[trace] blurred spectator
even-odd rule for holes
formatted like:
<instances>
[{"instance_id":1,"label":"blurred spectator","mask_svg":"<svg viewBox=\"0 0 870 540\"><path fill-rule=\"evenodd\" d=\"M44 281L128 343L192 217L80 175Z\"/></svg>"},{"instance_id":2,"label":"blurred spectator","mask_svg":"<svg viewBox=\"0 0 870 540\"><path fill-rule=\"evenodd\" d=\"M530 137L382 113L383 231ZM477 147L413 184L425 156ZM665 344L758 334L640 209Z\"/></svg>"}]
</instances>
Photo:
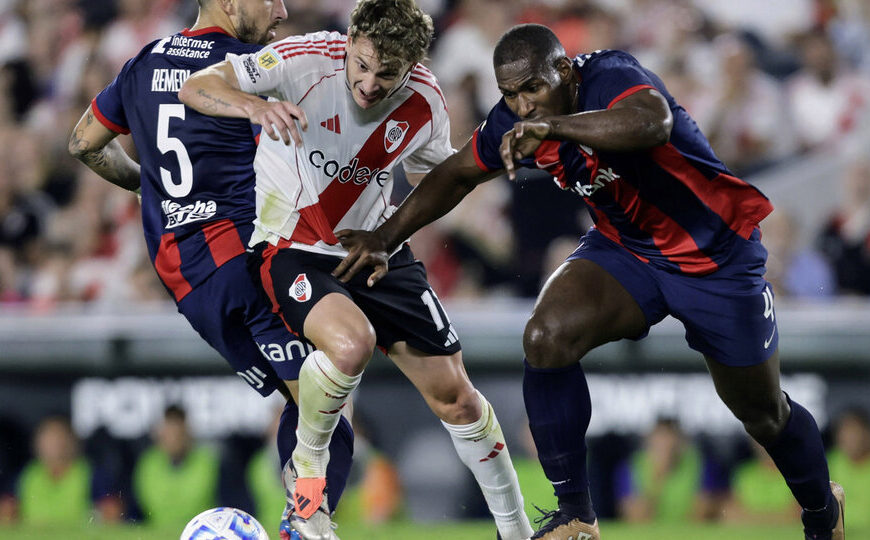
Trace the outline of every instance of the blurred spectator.
<instances>
[{"instance_id":1,"label":"blurred spectator","mask_svg":"<svg viewBox=\"0 0 870 540\"><path fill-rule=\"evenodd\" d=\"M870 128L870 3L865 0L773 0L762 5L753 0L559 0L512 2L489 0L419 0L437 22L431 62L449 107L454 147L463 144L500 96L492 69L492 48L502 32L517 22L549 23L573 54L601 48L624 48L662 75L669 89L707 131L719 156L739 175L787 160L793 150L840 143ZM189 0L28 0L0 0L0 302L27 302L40 309L53 309L61 301L113 303L167 298L148 263L138 231L140 216L132 198L93 178L66 154L66 138L78 115L125 61L149 40L191 24L196 5ZM522 186L490 181L448 220L431 226L414 237L415 249L429 265L433 282L444 297L473 297L496 294L534 295L541 279L541 262L552 239L582 231L583 227L570 212L556 224L556 210L533 221L519 219L528 206L568 206L546 183L538 197L535 181ZM343 31L352 0L300 0L288 3L289 17L279 30L279 37L323 27ZM802 67L787 84L787 101L780 99L778 79L798 68L791 40L798 33ZM121 137L122 144L133 152L129 137ZM545 237L523 224L535 223ZM785 119L779 109L788 104Z\"/></svg>"},{"instance_id":2,"label":"blurred spectator","mask_svg":"<svg viewBox=\"0 0 870 540\"><path fill-rule=\"evenodd\" d=\"M788 80L788 93L790 112L799 142L805 150L824 146L829 147L840 142L866 120L870 103L870 78L851 69L838 57L830 37L822 30L812 30L802 35L797 42L804 67Z\"/></svg>"},{"instance_id":3,"label":"blurred spectator","mask_svg":"<svg viewBox=\"0 0 870 540\"><path fill-rule=\"evenodd\" d=\"M34 459L26 465L19 479L18 497L20 504L20 519L23 524L78 526L88 523L95 511L100 520L113 522L119 520L118 501L115 497L101 497L92 503L92 470L87 461L79 453L79 442L73 433L68 419L61 416L52 416L42 420L36 430L33 441Z\"/></svg>"},{"instance_id":4,"label":"blurred spectator","mask_svg":"<svg viewBox=\"0 0 870 540\"><path fill-rule=\"evenodd\" d=\"M515 4L491 0L460 0L454 10L455 18L438 39L433 42L432 69L448 99L458 91L469 98L475 112L473 116L479 119L501 98L492 66L492 53L496 42L507 29L514 24L516 12ZM448 107L452 106L453 102L448 102Z\"/></svg>"},{"instance_id":5,"label":"blurred spectator","mask_svg":"<svg viewBox=\"0 0 870 540\"><path fill-rule=\"evenodd\" d=\"M349 483L336 510L337 522L342 523L361 523L376 525L397 519L401 516L403 499L402 487L397 468L388 457L379 449L367 421L363 416L356 411L353 415L354 447L354 456Z\"/></svg>"},{"instance_id":6,"label":"blurred spectator","mask_svg":"<svg viewBox=\"0 0 870 540\"><path fill-rule=\"evenodd\" d=\"M567 250L572 238L575 250L582 234L591 226L591 219L583 201L570 192L554 188L552 177L541 171L522 171L518 171L518 181L508 184L512 191L512 203L510 207L510 217L512 225L512 239L514 243L514 279L515 293L523 297L536 297L541 285L553 270L565 261L560 256L572 253ZM548 212L541 212L540 208L547 208Z\"/></svg>"},{"instance_id":7,"label":"blurred spectator","mask_svg":"<svg viewBox=\"0 0 870 540\"><path fill-rule=\"evenodd\" d=\"M785 208L779 207L760 224L765 246L768 252L766 279L773 284L774 293L779 296L806 299L830 298L836 292L836 280L833 269L825 257L811 246L802 246L798 239L799 225L796 219Z\"/></svg>"},{"instance_id":8,"label":"blurred spectator","mask_svg":"<svg viewBox=\"0 0 870 540\"><path fill-rule=\"evenodd\" d=\"M635 452L616 472L615 490L620 518L630 522L662 522L678 523L701 518L702 512L698 503L702 482L702 459L700 453L675 420L661 417L646 436L642 448Z\"/></svg>"},{"instance_id":9,"label":"blurred spectator","mask_svg":"<svg viewBox=\"0 0 870 540\"><path fill-rule=\"evenodd\" d=\"M833 18L829 22L827 27L841 57L854 67L866 74L870 74L870 3L865 0L840 0L834 3L836 10Z\"/></svg>"},{"instance_id":10,"label":"blurred spectator","mask_svg":"<svg viewBox=\"0 0 870 540\"><path fill-rule=\"evenodd\" d=\"M714 103L709 82L702 80L687 64L686 58L670 58L664 64L659 74L671 94L689 113L692 117L702 121L713 109Z\"/></svg>"},{"instance_id":11,"label":"blurred spectator","mask_svg":"<svg viewBox=\"0 0 870 540\"><path fill-rule=\"evenodd\" d=\"M17 0L0 0L0 65L5 65L15 61L24 59L26 55L27 27L24 22L16 12L16 8Z\"/></svg>"},{"instance_id":12,"label":"blurred spectator","mask_svg":"<svg viewBox=\"0 0 870 540\"><path fill-rule=\"evenodd\" d=\"M276 30L276 41L291 35L297 35L324 29L338 31L343 33L347 31L347 22L350 13L346 6L352 7L356 2L344 2L345 6L341 6L342 0L295 0L291 2L285 2L288 15Z\"/></svg>"},{"instance_id":13,"label":"blurred spectator","mask_svg":"<svg viewBox=\"0 0 870 540\"><path fill-rule=\"evenodd\" d=\"M852 407L840 414L835 424L834 437L834 447L829 453L828 460L831 478L843 486L849 497L849 506L851 511L848 515L849 525L870 531L870 416L865 408Z\"/></svg>"},{"instance_id":14,"label":"blurred spectator","mask_svg":"<svg viewBox=\"0 0 870 540\"><path fill-rule=\"evenodd\" d=\"M732 494L722 514L725 522L745 524L798 524L800 519L800 507L795 501L789 488L764 448L754 441L750 441L753 453L753 457L737 466L732 476Z\"/></svg>"},{"instance_id":15,"label":"blurred spectator","mask_svg":"<svg viewBox=\"0 0 870 540\"><path fill-rule=\"evenodd\" d=\"M729 28L750 30L760 35L764 41L769 42L778 47L787 45L789 38L796 33L810 28L816 21L815 0L768 0L761 2L754 0L730 0L726 2L719 0L691 0L720 25Z\"/></svg>"},{"instance_id":16,"label":"blurred spectator","mask_svg":"<svg viewBox=\"0 0 870 540\"><path fill-rule=\"evenodd\" d=\"M602 49L620 48L620 19L612 10L612 3L598 3L588 0L558 0L553 2L528 4L520 13L517 22L542 24L550 27L563 45L569 57Z\"/></svg>"},{"instance_id":17,"label":"blurred spectator","mask_svg":"<svg viewBox=\"0 0 870 540\"><path fill-rule=\"evenodd\" d=\"M118 72L127 60L137 54L144 44L156 39L176 32L183 27L183 23L176 19L172 10L175 0L157 0L146 2L139 0L118 0L119 15L108 27L103 34L98 47L99 56L108 61L112 72Z\"/></svg>"},{"instance_id":18,"label":"blurred spectator","mask_svg":"<svg viewBox=\"0 0 870 540\"><path fill-rule=\"evenodd\" d=\"M281 414L284 408L278 408L263 437L263 446L251 456L246 469L246 482L255 506L254 516L269 529L269 524L277 524L284 510L287 499L281 479L281 465L276 440Z\"/></svg>"},{"instance_id":19,"label":"blurred spectator","mask_svg":"<svg viewBox=\"0 0 870 540\"><path fill-rule=\"evenodd\" d=\"M589 5L589 2L575 0L564 7L557 20L552 22L552 28L565 47L569 57L597 50L621 48L620 21L616 14L607 9L606 5L600 6ZM582 28L583 32L577 32L578 27Z\"/></svg>"},{"instance_id":20,"label":"blurred spectator","mask_svg":"<svg viewBox=\"0 0 870 540\"><path fill-rule=\"evenodd\" d=\"M622 47L635 55L644 66L657 73L666 71L668 66L675 62L681 63L689 73L701 80L707 81L714 80L716 73L716 57L710 42L714 31L704 13L687 0L635 0L632 9L626 13L622 29Z\"/></svg>"},{"instance_id":21,"label":"blurred spectator","mask_svg":"<svg viewBox=\"0 0 870 540\"><path fill-rule=\"evenodd\" d=\"M196 444L189 431L184 410L174 405L167 408L161 421L153 433L155 444L143 452L136 464L133 473L133 489L144 518L149 524L182 526L194 516L204 510L215 506L219 466L218 458L210 449Z\"/></svg>"},{"instance_id":22,"label":"blurred spectator","mask_svg":"<svg viewBox=\"0 0 870 540\"><path fill-rule=\"evenodd\" d=\"M27 268L29 260L37 253L45 227L45 221L54 209L52 202L40 189L44 178L38 165L42 162L38 138L24 130L0 129L0 300L23 300L28 294L26 276L21 270Z\"/></svg>"},{"instance_id":23,"label":"blurred spectator","mask_svg":"<svg viewBox=\"0 0 870 540\"><path fill-rule=\"evenodd\" d=\"M788 117L787 105L782 98L783 90L777 80L761 71L757 66L753 49L738 35L728 34L718 37L714 43L721 65L722 74L719 83L711 89L709 98L713 106L707 111L699 111L698 121L718 156L737 176L744 176L793 154L797 148Z\"/></svg>"},{"instance_id":24,"label":"blurred spectator","mask_svg":"<svg viewBox=\"0 0 870 540\"><path fill-rule=\"evenodd\" d=\"M4 441L0 446L0 526L12 524L18 520L18 500L16 494L17 488L16 484L19 473L30 458L30 453L28 446L27 435L20 422L4 415L0 419L0 441Z\"/></svg>"},{"instance_id":25,"label":"blurred spectator","mask_svg":"<svg viewBox=\"0 0 870 540\"><path fill-rule=\"evenodd\" d=\"M858 155L849 165L843 187L843 198L839 209L828 221L821 233L820 240L820 248L835 269L838 288L841 293L859 294L864 295L870 294L870 158L866 155Z\"/></svg>"}]
</instances>

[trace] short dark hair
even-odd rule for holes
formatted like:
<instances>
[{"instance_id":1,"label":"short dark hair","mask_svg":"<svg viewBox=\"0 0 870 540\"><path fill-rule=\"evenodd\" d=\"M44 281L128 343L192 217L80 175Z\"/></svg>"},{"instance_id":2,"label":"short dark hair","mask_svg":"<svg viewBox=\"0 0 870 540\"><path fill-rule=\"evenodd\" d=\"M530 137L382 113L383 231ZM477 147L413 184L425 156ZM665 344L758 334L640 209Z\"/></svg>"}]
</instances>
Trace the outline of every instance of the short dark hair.
<instances>
[{"instance_id":1,"label":"short dark hair","mask_svg":"<svg viewBox=\"0 0 870 540\"><path fill-rule=\"evenodd\" d=\"M186 412L183 407L177 404L173 404L166 407L164 411L164 420L171 420L183 422L186 422Z\"/></svg>"},{"instance_id":2,"label":"short dark hair","mask_svg":"<svg viewBox=\"0 0 870 540\"><path fill-rule=\"evenodd\" d=\"M841 411L837 418L836 423L838 427L844 419L849 418L853 419L862 425L866 430L870 430L870 413L867 409L860 405L851 405Z\"/></svg>"},{"instance_id":3,"label":"short dark hair","mask_svg":"<svg viewBox=\"0 0 870 540\"><path fill-rule=\"evenodd\" d=\"M524 59L533 64L545 64L550 67L555 67L558 60L566 56L565 49L553 31L545 26L537 24L521 24L513 27L502 36L496 45L493 56L494 67L498 67Z\"/></svg>"},{"instance_id":4,"label":"short dark hair","mask_svg":"<svg viewBox=\"0 0 870 540\"><path fill-rule=\"evenodd\" d=\"M363 36L372 41L380 61L386 64L398 61L409 62L413 65L421 61L425 58L434 33L434 27L431 17L420 9L413 0L359 0L351 15L348 33L350 38Z\"/></svg>"}]
</instances>

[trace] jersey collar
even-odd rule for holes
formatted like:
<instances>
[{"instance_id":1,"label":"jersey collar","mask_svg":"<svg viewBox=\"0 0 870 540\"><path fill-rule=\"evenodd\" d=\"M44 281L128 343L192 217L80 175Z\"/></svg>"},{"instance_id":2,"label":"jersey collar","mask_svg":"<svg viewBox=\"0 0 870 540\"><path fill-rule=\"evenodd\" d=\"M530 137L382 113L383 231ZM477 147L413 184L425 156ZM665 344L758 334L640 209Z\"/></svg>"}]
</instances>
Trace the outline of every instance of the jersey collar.
<instances>
[{"instance_id":1,"label":"jersey collar","mask_svg":"<svg viewBox=\"0 0 870 540\"><path fill-rule=\"evenodd\" d=\"M212 26L195 30L191 30L188 28L183 29L180 33L187 37L192 37L201 35L209 33L221 33L229 36L228 32L222 28L218 26Z\"/></svg>"}]
</instances>

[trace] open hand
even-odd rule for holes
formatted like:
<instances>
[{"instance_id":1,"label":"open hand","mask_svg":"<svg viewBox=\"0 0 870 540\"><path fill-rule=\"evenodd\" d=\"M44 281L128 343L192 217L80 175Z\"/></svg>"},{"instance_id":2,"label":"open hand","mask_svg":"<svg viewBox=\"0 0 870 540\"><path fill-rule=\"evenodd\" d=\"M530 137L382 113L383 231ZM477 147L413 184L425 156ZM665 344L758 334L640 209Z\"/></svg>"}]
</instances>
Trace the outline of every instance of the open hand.
<instances>
[{"instance_id":1,"label":"open hand","mask_svg":"<svg viewBox=\"0 0 870 540\"><path fill-rule=\"evenodd\" d=\"M369 231L343 229L335 234L348 254L333 271L332 275L345 283L349 282L359 271L368 266L375 267L367 282L369 288L386 275L388 268L389 255L383 242L375 232Z\"/></svg>"},{"instance_id":2,"label":"open hand","mask_svg":"<svg viewBox=\"0 0 870 540\"><path fill-rule=\"evenodd\" d=\"M249 115L250 121L255 124L259 124L270 138L277 141L280 137L287 146L292 141L298 146L302 146L302 138L299 129L307 130L308 122L304 110L293 103L286 101L260 101Z\"/></svg>"}]
</instances>

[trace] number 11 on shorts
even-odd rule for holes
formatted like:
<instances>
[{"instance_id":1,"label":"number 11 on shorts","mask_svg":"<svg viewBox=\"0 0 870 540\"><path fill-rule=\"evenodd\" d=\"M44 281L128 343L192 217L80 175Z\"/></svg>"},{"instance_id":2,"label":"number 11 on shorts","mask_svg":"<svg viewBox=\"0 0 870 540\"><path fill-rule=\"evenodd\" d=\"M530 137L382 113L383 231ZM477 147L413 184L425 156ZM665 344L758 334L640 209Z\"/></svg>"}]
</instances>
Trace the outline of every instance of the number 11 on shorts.
<instances>
[{"instance_id":1,"label":"number 11 on shorts","mask_svg":"<svg viewBox=\"0 0 870 540\"><path fill-rule=\"evenodd\" d=\"M457 341L458 337L454 329L442 307L434 291L431 288L424 291L421 296L422 302L426 305L430 312L433 322L436 326L436 330L440 331L445 328L445 319L448 326L449 324L449 333L444 346L449 346Z\"/></svg>"}]
</instances>

